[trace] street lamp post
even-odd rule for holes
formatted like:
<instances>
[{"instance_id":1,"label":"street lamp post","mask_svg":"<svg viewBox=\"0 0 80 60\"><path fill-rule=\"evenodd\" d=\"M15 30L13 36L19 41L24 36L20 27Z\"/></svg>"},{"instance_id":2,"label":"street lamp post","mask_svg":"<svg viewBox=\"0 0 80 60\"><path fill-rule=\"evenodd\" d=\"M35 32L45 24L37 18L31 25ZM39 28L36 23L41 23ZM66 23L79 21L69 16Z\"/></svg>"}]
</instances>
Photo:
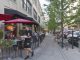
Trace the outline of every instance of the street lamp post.
<instances>
[{"instance_id":1,"label":"street lamp post","mask_svg":"<svg viewBox=\"0 0 80 60\"><path fill-rule=\"evenodd\" d=\"M71 40L72 44L72 50L74 47L73 38L74 40L73 35L73 27L72 30L72 36Z\"/></svg>"},{"instance_id":2,"label":"street lamp post","mask_svg":"<svg viewBox=\"0 0 80 60\"><path fill-rule=\"evenodd\" d=\"M61 25L62 37L62 46L61 46L63 49L63 21L64 23L63 16L63 0L61 0Z\"/></svg>"},{"instance_id":3,"label":"street lamp post","mask_svg":"<svg viewBox=\"0 0 80 60\"><path fill-rule=\"evenodd\" d=\"M63 36L64 38L63 33L63 19L61 22L61 26L62 38L62 46L61 46L63 49Z\"/></svg>"}]
</instances>

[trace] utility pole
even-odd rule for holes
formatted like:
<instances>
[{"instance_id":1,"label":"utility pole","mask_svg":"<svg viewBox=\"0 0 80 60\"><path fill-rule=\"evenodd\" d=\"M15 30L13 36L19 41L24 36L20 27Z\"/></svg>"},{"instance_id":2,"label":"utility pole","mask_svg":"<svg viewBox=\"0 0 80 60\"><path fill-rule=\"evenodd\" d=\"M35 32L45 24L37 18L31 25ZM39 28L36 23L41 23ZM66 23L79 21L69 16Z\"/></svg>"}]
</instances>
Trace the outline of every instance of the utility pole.
<instances>
[{"instance_id":1,"label":"utility pole","mask_svg":"<svg viewBox=\"0 0 80 60\"><path fill-rule=\"evenodd\" d=\"M62 43L61 47L63 48L63 27L64 29L63 24L64 21L63 16L64 16L63 13L63 0L61 0L61 26L62 38Z\"/></svg>"},{"instance_id":2,"label":"utility pole","mask_svg":"<svg viewBox=\"0 0 80 60\"><path fill-rule=\"evenodd\" d=\"M74 48L73 45L74 47L74 43L73 39L74 41L73 34L73 28L72 31L72 39L71 37L72 45L72 49Z\"/></svg>"}]
</instances>

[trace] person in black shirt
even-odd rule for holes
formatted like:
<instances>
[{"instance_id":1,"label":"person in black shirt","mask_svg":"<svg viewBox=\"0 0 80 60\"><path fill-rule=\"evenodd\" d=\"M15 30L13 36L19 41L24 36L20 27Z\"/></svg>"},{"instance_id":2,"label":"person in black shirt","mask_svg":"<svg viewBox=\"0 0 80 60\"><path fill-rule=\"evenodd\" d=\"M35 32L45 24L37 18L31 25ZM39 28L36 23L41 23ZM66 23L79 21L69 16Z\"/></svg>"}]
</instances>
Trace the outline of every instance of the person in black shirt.
<instances>
[{"instance_id":1,"label":"person in black shirt","mask_svg":"<svg viewBox=\"0 0 80 60\"><path fill-rule=\"evenodd\" d=\"M26 55L25 59L29 58L29 53L32 53L32 57L33 56L33 52L31 48L31 44L32 32L31 28L26 27L26 29L25 33L27 37L26 39L25 37L24 46L26 53L27 57Z\"/></svg>"}]
</instances>

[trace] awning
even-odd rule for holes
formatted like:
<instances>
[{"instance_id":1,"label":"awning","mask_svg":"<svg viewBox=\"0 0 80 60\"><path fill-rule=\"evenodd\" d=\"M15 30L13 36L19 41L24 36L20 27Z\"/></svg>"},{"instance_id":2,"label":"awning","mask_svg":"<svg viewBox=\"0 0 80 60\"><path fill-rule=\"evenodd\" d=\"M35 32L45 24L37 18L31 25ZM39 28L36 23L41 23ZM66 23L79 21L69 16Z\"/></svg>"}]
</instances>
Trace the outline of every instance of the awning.
<instances>
[{"instance_id":1,"label":"awning","mask_svg":"<svg viewBox=\"0 0 80 60\"><path fill-rule=\"evenodd\" d=\"M8 20L12 19L13 15L7 14L0 14L0 20Z\"/></svg>"},{"instance_id":2,"label":"awning","mask_svg":"<svg viewBox=\"0 0 80 60\"><path fill-rule=\"evenodd\" d=\"M35 24L39 25L39 23L37 23L33 18L29 17L26 15L18 11L13 9L9 9L5 8L4 10L6 14L11 14L15 16L13 17L17 17L14 19L19 18L30 20L35 22Z\"/></svg>"},{"instance_id":3,"label":"awning","mask_svg":"<svg viewBox=\"0 0 80 60\"><path fill-rule=\"evenodd\" d=\"M18 11L13 9L9 9L5 8L4 11L6 14L10 14L14 15L14 17L22 18L26 18L28 16Z\"/></svg>"}]
</instances>

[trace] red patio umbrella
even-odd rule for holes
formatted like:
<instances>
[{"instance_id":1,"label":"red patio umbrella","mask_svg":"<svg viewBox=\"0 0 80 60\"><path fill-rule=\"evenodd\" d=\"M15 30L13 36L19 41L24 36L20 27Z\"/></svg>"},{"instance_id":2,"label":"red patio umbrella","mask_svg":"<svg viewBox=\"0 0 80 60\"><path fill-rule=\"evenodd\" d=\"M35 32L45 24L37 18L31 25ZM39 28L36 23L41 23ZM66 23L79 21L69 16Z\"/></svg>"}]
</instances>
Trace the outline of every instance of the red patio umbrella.
<instances>
[{"instance_id":1,"label":"red patio umbrella","mask_svg":"<svg viewBox=\"0 0 80 60\"><path fill-rule=\"evenodd\" d=\"M10 21L6 21L3 23L10 24L12 23L17 24L17 36L19 36L19 23L31 24L34 24L34 22L29 20L18 18L19 19L8 20Z\"/></svg>"},{"instance_id":2,"label":"red patio umbrella","mask_svg":"<svg viewBox=\"0 0 80 60\"><path fill-rule=\"evenodd\" d=\"M8 20L10 21L5 21L4 23L8 24L15 23L13 24L18 23L22 23L29 24L33 24L34 22L29 20L23 19L17 18L19 19Z\"/></svg>"}]
</instances>

